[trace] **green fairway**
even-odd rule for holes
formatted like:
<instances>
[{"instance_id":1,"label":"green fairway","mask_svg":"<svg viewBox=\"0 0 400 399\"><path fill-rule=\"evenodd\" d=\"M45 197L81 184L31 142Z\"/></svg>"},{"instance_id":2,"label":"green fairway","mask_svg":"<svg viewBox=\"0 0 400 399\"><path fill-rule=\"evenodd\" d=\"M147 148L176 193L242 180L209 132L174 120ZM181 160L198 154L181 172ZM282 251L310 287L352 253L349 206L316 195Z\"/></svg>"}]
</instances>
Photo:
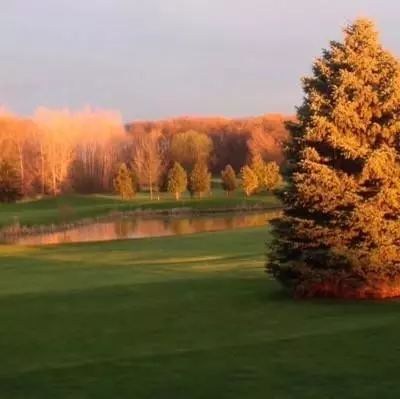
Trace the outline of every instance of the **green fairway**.
<instances>
[{"instance_id":1,"label":"green fairway","mask_svg":"<svg viewBox=\"0 0 400 399\"><path fill-rule=\"evenodd\" d=\"M184 196L181 201L177 201L169 194L162 193L160 200L150 200L147 193L140 193L133 200L123 201L114 196L96 195L75 195L21 202L16 204L0 204L0 227L11 225L17 222L24 226L44 225L53 224L67 223L84 218L92 218L116 212L132 211L140 209L153 210L179 208L204 209L216 209L231 208L257 205L266 208L275 208L280 206L279 200L271 194L264 194L246 198L242 192L228 198L221 189L215 189L212 196L203 198L192 198L188 195Z\"/></svg>"},{"instance_id":2,"label":"green fairway","mask_svg":"<svg viewBox=\"0 0 400 399\"><path fill-rule=\"evenodd\" d=\"M36 248L0 247L0 399L33 398L164 398L397 398L400 393L398 374L400 347L398 336L400 325L398 302L350 302L326 301L296 302L284 296L273 282L268 280L263 270L263 253L268 235L268 227L255 229L167 238Z\"/></svg>"}]
</instances>

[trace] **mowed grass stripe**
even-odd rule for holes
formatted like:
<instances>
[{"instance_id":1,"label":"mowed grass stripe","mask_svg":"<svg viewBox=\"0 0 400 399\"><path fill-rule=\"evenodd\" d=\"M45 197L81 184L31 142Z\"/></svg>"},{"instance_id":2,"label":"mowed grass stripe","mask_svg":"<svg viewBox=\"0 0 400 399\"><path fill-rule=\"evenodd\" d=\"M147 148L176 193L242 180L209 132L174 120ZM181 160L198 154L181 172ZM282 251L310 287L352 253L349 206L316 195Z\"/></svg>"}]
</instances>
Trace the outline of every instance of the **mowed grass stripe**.
<instances>
[{"instance_id":1,"label":"mowed grass stripe","mask_svg":"<svg viewBox=\"0 0 400 399\"><path fill-rule=\"evenodd\" d=\"M7 262L0 265L0 398L213 398L273 398L351 397L374 398L379 394L383 397L397 397L399 357L398 333L400 325L397 302L294 301L282 293L277 285L267 277L263 269L265 244L269 240L268 227L190 236L35 248L0 248L0 254Z\"/></svg>"},{"instance_id":2,"label":"mowed grass stripe","mask_svg":"<svg viewBox=\"0 0 400 399\"><path fill-rule=\"evenodd\" d=\"M104 243L77 244L36 248L26 248L0 247L1 262L0 267L0 297L19 294L77 290L85 290L104 286L141 284L172 279L196 278L223 271L234 271L238 269L242 272L262 271L264 262L264 240L268 239L269 227L206 234L197 234L190 236L119 241ZM239 276L235 272L232 277Z\"/></svg>"},{"instance_id":3,"label":"mowed grass stripe","mask_svg":"<svg viewBox=\"0 0 400 399\"><path fill-rule=\"evenodd\" d=\"M204 349L193 351L159 355L143 358L130 358L101 361L71 366L42 369L16 375L0 377L0 385L5 398L45 398L54 396L71 397L94 397L98 398L117 397L161 398L178 397L200 398L207 397L240 398L244 397L261 398L270 395L275 398L316 398L325 393L328 398L343 397L347 398L368 397L396 397L397 388L397 372L391 365L397 361L394 352L382 361L381 353L372 347L379 331L373 329L365 331L346 331L341 334L334 332L318 337L318 346L315 345L315 335L298 337L294 339L275 342L258 342L253 344ZM397 339L394 333L387 344L395 344ZM374 367L366 367L366 361L374 361Z\"/></svg>"}]
</instances>

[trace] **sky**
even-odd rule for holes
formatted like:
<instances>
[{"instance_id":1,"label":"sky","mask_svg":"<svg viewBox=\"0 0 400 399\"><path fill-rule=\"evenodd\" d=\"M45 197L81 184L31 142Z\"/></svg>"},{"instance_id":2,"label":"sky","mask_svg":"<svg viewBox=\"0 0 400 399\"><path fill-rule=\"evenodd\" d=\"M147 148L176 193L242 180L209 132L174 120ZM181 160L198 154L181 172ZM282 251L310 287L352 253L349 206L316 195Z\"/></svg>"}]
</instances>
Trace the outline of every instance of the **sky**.
<instances>
[{"instance_id":1,"label":"sky","mask_svg":"<svg viewBox=\"0 0 400 399\"><path fill-rule=\"evenodd\" d=\"M309 73L313 59L318 56L331 39L341 39L341 28L359 16L368 16L377 22L384 46L400 55L400 1L396 0L126 0L0 0L0 105L26 116L39 106L76 109L89 105L95 108L120 110L125 120L162 118L183 115L219 115L237 117L276 112L291 114L302 99L300 77Z\"/></svg>"}]
</instances>

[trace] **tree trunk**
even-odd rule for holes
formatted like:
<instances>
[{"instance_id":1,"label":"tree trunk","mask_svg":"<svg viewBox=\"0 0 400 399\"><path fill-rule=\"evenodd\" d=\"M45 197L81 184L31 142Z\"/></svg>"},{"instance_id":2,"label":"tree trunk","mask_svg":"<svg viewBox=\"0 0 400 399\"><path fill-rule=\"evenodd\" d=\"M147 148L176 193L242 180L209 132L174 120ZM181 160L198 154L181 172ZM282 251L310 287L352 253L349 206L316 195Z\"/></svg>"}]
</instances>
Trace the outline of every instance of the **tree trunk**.
<instances>
[{"instance_id":1,"label":"tree trunk","mask_svg":"<svg viewBox=\"0 0 400 399\"><path fill-rule=\"evenodd\" d=\"M56 196L57 192L56 183L56 179L54 173L53 174L52 181L53 191L53 195Z\"/></svg>"},{"instance_id":2,"label":"tree trunk","mask_svg":"<svg viewBox=\"0 0 400 399\"><path fill-rule=\"evenodd\" d=\"M44 196L45 190L45 184L44 161L43 146L42 142L40 145L41 161L41 186L42 196Z\"/></svg>"},{"instance_id":3,"label":"tree trunk","mask_svg":"<svg viewBox=\"0 0 400 399\"><path fill-rule=\"evenodd\" d=\"M152 174L151 167L153 166L149 165L149 176L150 192L150 199L153 200L153 189L152 184L153 186L152 178Z\"/></svg>"},{"instance_id":4,"label":"tree trunk","mask_svg":"<svg viewBox=\"0 0 400 399\"><path fill-rule=\"evenodd\" d=\"M25 184L24 167L23 150L22 145L18 145L18 150L20 169L20 176L22 185L25 190Z\"/></svg>"}]
</instances>

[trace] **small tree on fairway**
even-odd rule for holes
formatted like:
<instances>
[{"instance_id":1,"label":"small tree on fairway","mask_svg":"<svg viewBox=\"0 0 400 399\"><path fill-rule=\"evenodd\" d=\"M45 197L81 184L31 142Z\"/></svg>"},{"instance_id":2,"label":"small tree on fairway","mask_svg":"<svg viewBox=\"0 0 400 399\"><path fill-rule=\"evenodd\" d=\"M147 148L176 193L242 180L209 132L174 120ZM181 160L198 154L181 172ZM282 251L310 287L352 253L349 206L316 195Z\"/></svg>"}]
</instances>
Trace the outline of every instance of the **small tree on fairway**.
<instances>
[{"instance_id":1,"label":"small tree on fairway","mask_svg":"<svg viewBox=\"0 0 400 399\"><path fill-rule=\"evenodd\" d=\"M250 196L256 191L259 186L259 182L258 178L256 174L250 167L246 165L241 170L240 176L242 181L242 187L246 194L246 196Z\"/></svg>"},{"instance_id":2,"label":"small tree on fairway","mask_svg":"<svg viewBox=\"0 0 400 399\"><path fill-rule=\"evenodd\" d=\"M175 162L175 163L168 173L168 192L176 194L175 195L176 200L179 200L180 196L187 188L188 181L187 174L183 167L179 163Z\"/></svg>"},{"instance_id":3,"label":"small tree on fairway","mask_svg":"<svg viewBox=\"0 0 400 399\"><path fill-rule=\"evenodd\" d=\"M227 165L223 171L221 172L222 182L222 186L224 190L227 194L228 195L236 190L238 186L236 175L231 165Z\"/></svg>"},{"instance_id":4,"label":"small tree on fairway","mask_svg":"<svg viewBox=\"0 0 400 399\"><path fill-rule=\"evenodd\" d=\"M0 165L0 202L7 203L13 203L22 198L21 180L16 169L8 162L3 160Z\"/></svg>"},{"instance_id":5,"label":"small tree on fairway","mask_svg":"<svg viewBox=\"0 0 400 399\"><path fill-rule=\"evenodd\" d=\"M263 186L269 191L271 191L278 187L282 182L283 181L282 177L280 173L280 169L277 163L275 162L269 162L265 164L265 173L264 177Z\"/></svg>"},{"instance_id":6,"label":"small tree on fairway","mask_svg":"<svg viewBox=\"0 0 400 399\"><path fill-rule=\"evenodd\" d=\"M129 199L133 198L136 194L138 187L138 180L134 172L128 168L126 164L122 163L119 168L116 176L115 177L113 182L116 193L120 195L122 199Z\"/></svg>"},{"instance_id":7,"label":"small tree on fairway","mask_svg":"<svg viewBox=\"0 0 400 399\"><path fill-rule=\"evenodd\" d=\"M344 29L344 43L333 42L314 63L313 75L302 80L306 99L298 111L298 123L289 125L291 138L286 155L291 166L290 185L286 196L284 217L275 225L275 241L267 266L270 273L298 296L322 296L376 298L399 296L400 291L400 69L398 60L381 47L373 22L361 19Z\"/></svg>"},{"instance_id":8,"label":"small tree on fairway","mask_svg":"<svg viewBox=\"0 0 400 399\"><path fill-rule=\"evenodd\" d=\"M258 185L255 189L254 191L255 191L259 192L263 190L267 172L266 169L266 165L262 157L258 154L252 158L252 161L250 167L257 177Z\"/></svg>"},{"instance_id":9,"label":"small tree on fairway","mask_svg":"<svg viewBox=\"0 0 400 399\"><path fill-rule=\"evenodd\" d=\"M210 192L211 186L211 175L208 171L207 165L203 163L196 163L191 174L190 179L190 190L192 194L196 194L201 197L205 194Z\"/></svg>"}]
</instances>

